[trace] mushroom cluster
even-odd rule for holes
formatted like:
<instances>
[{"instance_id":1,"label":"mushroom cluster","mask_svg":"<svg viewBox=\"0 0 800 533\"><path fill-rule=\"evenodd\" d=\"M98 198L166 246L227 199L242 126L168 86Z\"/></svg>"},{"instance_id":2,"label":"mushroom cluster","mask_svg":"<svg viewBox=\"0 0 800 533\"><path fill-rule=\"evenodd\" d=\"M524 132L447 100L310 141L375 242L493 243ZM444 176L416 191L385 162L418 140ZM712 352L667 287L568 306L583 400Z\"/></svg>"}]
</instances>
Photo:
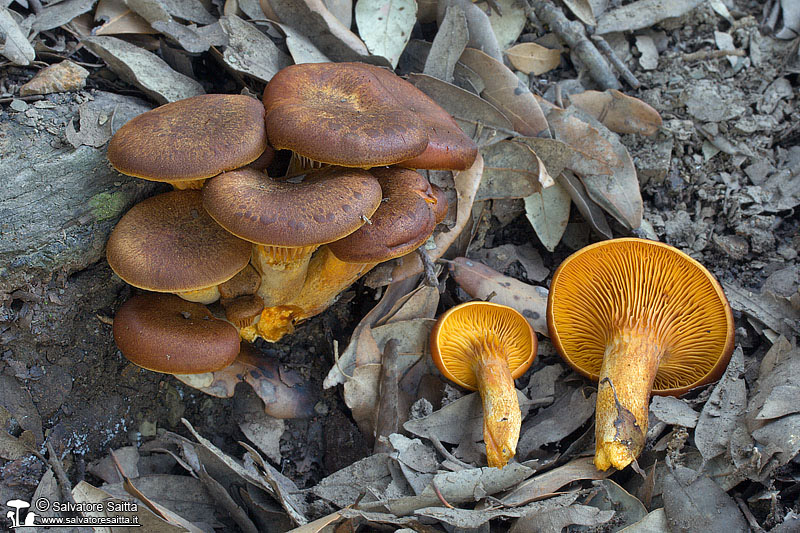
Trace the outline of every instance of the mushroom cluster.
<instances>
[{"instance_id":1,"label":"mushroom cluster","mask_svg":"<svg viewBox=\"0 0 800 533\"><path fill-rule=\"evenodd\" d=\"M118 347L132 362L154 371L183 374L211 372L228 366L237 355L239 339L277 341L299 323L325 310L344 289L377 264L414 251L426 241L448 210L443 193L414 169L462 170L470 167L477 155L477 146L445 111L412 85L383 68L357 63L296 64L277 73L264 90L263 102L243 95L202 95L171 103L142 114L122 126L109 143L108 156L111 165L123 174L172 184L175 190L142 201L122 217L108 241L107 256L111 268L126 282L146 291L122 305L115 319L114 334ZM291 150L293 159L284 177L269 176L266 172L275 150ZM219 302L221 311L205 307Z\"/></svg>"}]
</instances>

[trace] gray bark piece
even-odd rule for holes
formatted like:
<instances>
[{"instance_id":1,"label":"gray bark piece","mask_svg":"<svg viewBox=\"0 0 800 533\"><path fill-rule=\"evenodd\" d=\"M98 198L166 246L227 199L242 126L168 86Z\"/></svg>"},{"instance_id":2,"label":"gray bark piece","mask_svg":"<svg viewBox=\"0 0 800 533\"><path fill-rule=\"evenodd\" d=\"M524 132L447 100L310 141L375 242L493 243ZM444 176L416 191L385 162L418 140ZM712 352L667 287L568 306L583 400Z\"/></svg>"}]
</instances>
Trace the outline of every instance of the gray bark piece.
<instances>
[{"instance_id":1,"label":"gray bark piece","mask_svg":"<svg viewBox=\"0 0 800 533\"><path fill-rule=\"evenodd\" d=\"M65 100L52 107L32 107L36 114L0 112L0 153L3 163L0 167L0 258L0 295L11 292L36 279L49 279L53 273L71 273L82 269L102 258L109 233L122 214L143 197L151 194L158 184L121 175L110 167L106 158L106 150L84 146L74 149L64 141L65 124L77 115L80 102L75 94L60 96ZM136 98L97 92L89 105L107 111L116 129L134 116L150 109L148 104Z\"/></svg>"}]
</instances>

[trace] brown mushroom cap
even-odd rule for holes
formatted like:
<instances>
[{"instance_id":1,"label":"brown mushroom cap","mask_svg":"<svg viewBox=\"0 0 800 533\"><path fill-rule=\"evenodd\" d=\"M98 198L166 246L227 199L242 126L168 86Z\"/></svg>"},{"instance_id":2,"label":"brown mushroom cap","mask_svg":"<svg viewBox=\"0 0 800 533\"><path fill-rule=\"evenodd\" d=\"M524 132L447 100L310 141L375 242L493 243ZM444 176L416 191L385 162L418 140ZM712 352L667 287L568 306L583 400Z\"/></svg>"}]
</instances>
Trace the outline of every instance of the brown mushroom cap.
<instances>
[{"instance_id":1,"label":"brown mushroom cap","mask_svg":"<svg viewBox=\"0 0 800 533\"><path fill-rule=\"evenodd\" d=\"M226 367L234 361L239 351L239 336L235 327L224 321L215 318L205 306L187 301L170 294L145 293L133 297L121 306L114 319L113 332L115 342L125 357L141 367L158 372L177 374L195 374L215 371Z\"/></svg>"},{"instance_id":2,"label":"brown mushroom cap","mask_svg":"<svg viewBox=\"0 0 800 533\"><path fill-rule=\"evenodd\" d=\"M407 254L422 245L432 233L435 226L435 217L433 205L436 200L431 186L423 176L412 170L395 167L369 170L379 181L385 199L371 219L371 224L366 224L348 236L329 244L329 248L339 260L354 263L372 263L384 261Z\"/></svg>"},{"instance_id":3,"label":"brown mushroom cap","mask_svg":"<svg viewBox=\"0 0 800 533\"><path fill-rule=\"evenodd\" d=\"M108 158L113 167L124 174L155 181L176 182L208 178L225 171L241 167L259 158L266 148L266 138L263 105L256 99L241 95L210 94L197 96L166 104L133 118L119 129L109 142Z\"/></svg>"},{"instance_id":4,"label":"brown mushroom cap","mask_svg":"<svg viewBox=\"0 0 800 533\"><path fill-rule=\"evenodd\" d=\"M731 310L720 285L702 265L684 253L666 244L640 239L629 238L604 241L583 248L564 261L556 271L551 282L547 313L549 332L554 345L569 365L584 376L597 381L608 343L619 330L630 329L641 332L663 349L664 353L659 364L652 392L658 395L681 395L692 388L717 380L724 372L733 349L733 322Z\"/></svg>"},{"instance_id":5,"label":"brown mushroom cap","mask_svg":"<svg viewBox=\"0 0 800 533\"><path fill-rule=\"evenodd\" d=\"M421 94L415 87L389 72L377 67L360 63L310 63L290 66L281 70L270 80L263 94L267 132L270 144L277 149L289 149L303 156L323 163L362 168L394 164L422 154L428 143L428 132L421 118L408 110L406 106L395 97L387 85L407 86Z\"/></svg>"},{"instance_id":6,"label":"brown mushroom cap","mask_svg":"<svg viewBox=\"0 0 800 533\"><path fill-rule=\"evenodd\" d=\"M475 365L477 359L486 345L486 339L496 340L505 354L511 375L515 379L523 375L535 359L538 344L535 334L526 319L518 312L508 306L482 301L471 301L451 308L439 318L431 333L430 340L430 347L433 359L442 374L455 383L470 390L477 390L478 386Z\"/></svg>"},{"instance_id":7,"label":"brown mushroom cap","mask_svg":"<svg viewBox=\"0 0 800 533\"><path fill-rule=\"evenodd\" d=\"M355 169L330 169L309 175L301 182L277 181L251 169L242 169L222 174L206 184L203 191L203 203L212 217L231 233L258 244L291 247L313 246L333 241L351 233L364 224L364 218L374 213L381 201L381 190L377 180L366 171Z\"/></svg>"},{"instance_id":8,"label":"brown mushroom cap","mask_svg":"<svg viewBox=\"0 0 800 533\"><path fill-rule=\"evenodd\" d=\"M423 153L407 160L402 161L402 166L409 168L446 170L464 170L471 167L477 157L478 149L476 143L463 132L451 115L427 95L405 80L400 79L400 83L393 81L399 78L388 70L373 66L368 66L397 101L422 120L428 132L428 144Z\"/></svg>"},{"instance_id":9,"label":"brown mushroom cap","mask_svg":"<svg viewBox=\"0 0 800 533\"><path fill-rule=\"evenodd\" d=\"M107 245L107 257L109 265L124 281L136 287L158 292L181 292L198 290L214 286L230 279L247 265L250 259L252 248L251 244L232 235L216 223L202 207L201 192L196 190L184 190L164 193L147 199L136 205L123 216L112 232Z\"/></svg>"}]
</instances>

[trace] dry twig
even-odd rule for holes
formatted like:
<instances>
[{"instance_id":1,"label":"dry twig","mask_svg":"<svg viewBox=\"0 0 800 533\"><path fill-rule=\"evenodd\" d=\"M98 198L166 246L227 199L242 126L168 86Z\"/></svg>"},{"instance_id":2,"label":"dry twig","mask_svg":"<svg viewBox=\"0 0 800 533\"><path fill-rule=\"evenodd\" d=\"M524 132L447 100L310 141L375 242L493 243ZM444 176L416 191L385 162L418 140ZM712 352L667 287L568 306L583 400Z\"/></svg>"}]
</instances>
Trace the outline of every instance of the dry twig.
<instances>
[{"instance_id":1,"label":"dry twig","mask_svg":"<svg viewBox=\"0 0 800 533\"><path fill-rule=\"evenodd\" d=\"M528 18L535 18L549 26L569 47L576 56L585 66L591 78L603 89L620 89L620 84L605 58L586 35L584 27L578 21L570 21L559 8L547 1L539 0L529 0Z\"/></svg>"}]
</instances>

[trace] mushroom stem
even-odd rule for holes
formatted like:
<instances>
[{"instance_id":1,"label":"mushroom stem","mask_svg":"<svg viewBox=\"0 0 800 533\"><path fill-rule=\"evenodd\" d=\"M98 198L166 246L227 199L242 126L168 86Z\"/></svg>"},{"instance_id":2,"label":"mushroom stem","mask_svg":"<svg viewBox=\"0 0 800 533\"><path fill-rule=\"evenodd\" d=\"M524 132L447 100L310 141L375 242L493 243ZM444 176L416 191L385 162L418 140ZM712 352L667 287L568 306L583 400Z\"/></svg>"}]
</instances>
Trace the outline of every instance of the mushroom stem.
<instances>
[{"instance_id":1,"label":"mushroom stem","mask_svg":"<svg viewBox=\"0 0 800 533\"><path fill-rule=\"evenodd\" d=\"M649 400L660 361L664 353L663 347L651 337L635 329L622 331L612 338L607 347L600 372L596 409L596 450L594 464L600 470L606 470L611 466L622 470L637 458L643 449L648 425Z\"/></svg>"},{"instance_id":2,"label":"mushroom stem","mask_svg":"<svg viewBox=\"0 0 800 533\"><path fill-rule=\"evenodd\" d=\"M257 293L264 301L266 307L281 305L297 297L303 286L311 256L316 246L292 248L275 246L255 245L252 262L255 267L261 275L261 283Z\"/></svg>"},{"instance_id":3,"label":"mushroom stem","mask_svg":"<svg viewBox=\"0 0 800 533\"><path fill-rule=\"evenodd\" d=\"M334 303L339 294L365 273L374 267L377 263L348 263L337 259L327 246L322 246L312 258L308 266L305 281L294 297L290 298L279 305L265 308L255 328L255 334L271 342L276 342L286 334L293 332L294 324L312 317L322 312Z\"/></svg>"},{"instance_id":4,"label":"mushroom stem","mask_svg":"<svg viewBox=\"0 0 800 533\"><path fill-rule=\"evenodd\" d=\"M488 466L502 468L515 454L521 426L521 414L514 382L507 360L499 340L493 335L487 334L477 349L479 353L474 359L474 369L477 379L478 390L482 400L484 415L484 440L486 445Z\"/></svg>"}]
</instances>

